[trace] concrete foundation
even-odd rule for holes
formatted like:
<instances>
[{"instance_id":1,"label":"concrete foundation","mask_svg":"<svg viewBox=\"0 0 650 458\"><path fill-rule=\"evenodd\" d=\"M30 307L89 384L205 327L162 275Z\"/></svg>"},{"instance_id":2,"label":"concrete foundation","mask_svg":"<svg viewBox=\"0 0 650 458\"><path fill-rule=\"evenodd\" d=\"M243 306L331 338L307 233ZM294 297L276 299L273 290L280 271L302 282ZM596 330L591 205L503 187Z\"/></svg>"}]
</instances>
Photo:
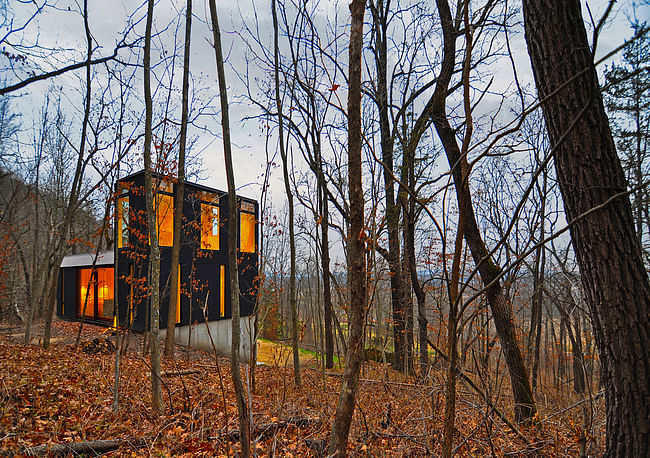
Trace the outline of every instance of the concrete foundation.
<instances>
[{"instance_id":1,"label":"concrete foundation","mask_svg":"<svg viewBox=\"0 0 650 458\"><path fill-rule=\"evenodd\" d=\"M205 322L192 325L175 326L175 342L182 345L188 345L188 336L190 347L211 352L213 351L213 344L218 354L229 357L231 353L232 319L225 319L216 321L209 321L207 327ZM251 347L253 331L253 316L240 318L241 339L240 337L240 357L242 362L249 362L251 355ZM166 329L160 329L161 339L166 336Z\"/></svg>"}]
</instances>

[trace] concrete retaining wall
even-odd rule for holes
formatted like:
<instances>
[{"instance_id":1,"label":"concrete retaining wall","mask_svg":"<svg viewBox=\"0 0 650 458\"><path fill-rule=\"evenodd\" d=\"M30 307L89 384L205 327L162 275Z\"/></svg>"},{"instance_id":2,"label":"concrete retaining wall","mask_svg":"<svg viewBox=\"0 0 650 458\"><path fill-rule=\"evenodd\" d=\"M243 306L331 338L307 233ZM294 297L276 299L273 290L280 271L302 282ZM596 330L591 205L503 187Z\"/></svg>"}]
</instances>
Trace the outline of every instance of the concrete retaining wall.
<instances>
[{"instance_id":1,"label":"concrete retaining wall","mask_svg":"<svg viewBox=\"0 0 650 458\"><path fill-rule=\"evenodd\" d=\"M208 322L209 330L209 334L205 322L194 325L175 326L175 342L182 345L188 345L188 335L191 334L189 341L191 347L212 352L213 348L210 335L218 354L229 357L231 353L231 341L232 319L225 319L221 320ZM240 344L240 357L243 362L248 362L251 354L251 342L253 331L253 316L249 317L241 317L240 322L241 335ZM162 329L160 332L162 339L166 334L166 330Z\"/></svg>"}]
</instances>

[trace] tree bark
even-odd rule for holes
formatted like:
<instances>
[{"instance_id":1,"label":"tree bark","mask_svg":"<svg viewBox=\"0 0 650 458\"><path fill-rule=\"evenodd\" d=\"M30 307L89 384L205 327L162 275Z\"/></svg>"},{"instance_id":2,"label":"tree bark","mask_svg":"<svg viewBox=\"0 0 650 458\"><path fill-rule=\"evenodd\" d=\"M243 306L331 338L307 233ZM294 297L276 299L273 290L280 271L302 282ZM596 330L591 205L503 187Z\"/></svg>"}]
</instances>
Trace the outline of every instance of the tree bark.
<instances>
[{"instance_id":1,"label":"tree bark","mask_svg":"<svg viewBox=\"0 0 650 458\"><path fill-rule=\"evenodd\" d=\"M318 185L322 189L321 234L321 258L323 281L323 298L324 320L325 348L325 362L326 368L333 368L334 347L333 328L333 309L331 293L330 271L329 232L329 219L328 198L325 187L325 178L323 170L323 163L320 151L318 151L319 172L318 177Z\"/></svg>"},{"instance_id":2,"label":"tree bark","mask_svg":"<svg viewBox=\"0 0 650 458\"><path fill-rule=\"evenodd\" d=\"M389 264L393 326L394 350L393 368L398 371L403 371L406 366L407 359L405 307L402 301L404 296L404 288L400 257L399 228L400 208L395 199L394 160L393 154L394 146L394 141L390 126L388 99L387 66L388 59L387 52L387 44L388 12L382 0L370 5L370 10L373 16L373 31L375 46L375 63L377 75L376 103L378 108L379 116L380 141L383 167L383 175L385 187L386 222L388 233L388 255L386 260Z\"/></svg>"},{"instance_id":3,"label":"tree bark","mask_svg":"<svg viewBox=\"0 0 650 458\"><path fill-rule=\"evenodd\" d=\"M145 173L145 195L150 246L149 262L150 266L149 284L150 292L149 296L150 306L150 330L152 405L155 413L162 413L163 407L160 373L159 330L160 268L160 253L158 240L155 201L158 189L154 189L151 166L152 120L151 70L151 33L153 17L154 0L148 0L148 7L144 46L144 81L145 115L144 163Z\"/></svg>"},{"instance_id":4,"label":"tree bark","mask_svg":"<svg viewBox=\"0 0 650 458\"><path fill-rule=\"evenodd\" d=\"M229 113L221 39L217 10L215 0L209 0L213 35L220 99L222 119L222 128L224 152L228 191L229 210L228 215L228 265L230 278L232 323L231 358L231 369L239 417L240 440L242 456L249 457L251 453L250 442L250 422L240 370L240 312L239 295L240 297L237 252L238 218L238 206L234 176L231 146L229 120Z\"/></svg>"},{"instance_id":5,"label":"tree bark","mask_svg":"<svg viewBox=\"0 0 650 458\"><path fill-rule=\"evenodd\" d=\"M404 221L405 227L404 231L405 243L405 248L408 254L407 258L411 282L417 301L418 315L418 330L420 351L419 358L420 372L423 376L429 363L428 354L427 335L428 321L426 313L426 295L418 277L415 253L415 203L413 197L409 197L409 211L404 213ZM413 190L413 181L409 185Z\"/></svg>"},{"instance_id":6,"label":"tree bark","mask_svg":"<svg viewBox=\"0 0 650 458\"><path fill-rule=\"evenodd\" d=\"M123 446L134 448L141 448L146 446L150 440L149 438L137 439L98 440L93 441L77 442L63 444L45 445L25 448L21 453L26 456L36 456L45 455L49 456L66 455L72 453L76 455L84 454L95 455L106 453L118 449Z\"/></svg>"},{"instance_id":7,"label":"tree bark","mask_svg":"<svg viewBox=\"0 0 650 458\"><path fill-rule=\"evenodd\" d=\"M463 217L463 213L459 211L459 216L452 267L449 289L449 311L447 331L447 337L448 341L447 350L449 357L449 364L448 368L445 393L444 430L441 456L446 457L451 457L454 433L455 414L456 380L458 374L457 363L458 359L457 342L458 327L459 296L460 263L463 247L463 230L464 224Z\"/></svg>"},{"instance_id":8,"label":"tree bark","mask_svg":"<svg viewBox=\"0 0 650 458\"><path fill-rule=\"evenodd\" d=\"M178 180L174 204L173 237L173 243L171 253L170 285L169 294L168 313L164 354L173 357L174 353L174 339L176 320L176 308L178 297L181 293L179 289L179 262L181 243L182 218L185 189L185 161L188 115L190 49L191 39L192 9L192 0L187 0L183 71L181 127L180 133L178 167Z\"/></svg>"},{"instance_id":9,"label":"tree bark","mask_svg":"<svg viewBox=\"0 0 650 458\"><path fill-rule=\"evenodd\" d=\"M456 135L450 124L445 111L445 104L449 83L454 70L456 50L455 44L456 33L447 0L436 0L444 36L443 62L431 103L433 123L443 145L452 173L459 204L462 199L465 203L465 238L484 285L493 283L486 293L509 372L515 405L515 419L519 422L528 420L534 416L536 409L526 367L516 337L512 316L512 307L504 293L502 284L497 279L502 271L489 254L481 235L473 208L469 186L463 187L460 163L468 159L462 155L456 140Z\"/></svg>"},{"instance_id":10,"label":"tree bark","mask_svg":"<svg viewBox=\"0 0 650 458\"><path fill-rule=\"evenodd\" d=\"M278 23L277 16L276 1L272 0L271 3L274 33L274 68L275 98L278 120L278 129L280 152L282 161L285 190L288 206L288 217L290 252L289 298L290 310L292 323L291 328L294 377L294 381L297 387L301 387L301 376L300 371L299 348L298 317L296 291L296 252L294 218L294 208L293 195L291 189L288 168L289 167L287 153L284 140L284 133L282 107L282 101L280 97L279 78L279 62Z\"/></svg>"},{"instance_id":11,"label":"tree bark","mask_svg":"<svg viewBox=\"0 0 650 458\"><path fill-rule=\"evenodd\" d=\"M330 439L329 452L331 456L346 456L348 437L355 406L356 395L358 390L360 366L363 355L363 334L366 299L366 276L364 222L364 199L362 185L362 169L361 152L362 148L361 125L361 67L363 36L363 24L365 8L365 0L353 0L350 5L351 23L349 55L348 124L348 182L350 206L350 231L348 237L348 274L350 289L350 331L347 349L343 379Z\"/></svg>"},{"instance_id":12,"label":"tree bark","mask_svg":"<svg viewBox=\"0 0 650 458\"><path fill-rule=\"evenodd\" d=\"M84 115L82 123L82 130L75 171L62 228L59 234L51 265L49 271L54 267L57 271L65 255L67 241L79 201L79 196L83 181L83 175L88 159L84 157L86 149L86 139L90 115L92 90L91 84L92 82L90 66L86 66L86 88L84 104ZM46 287L43 294L45 318L45 326L43 344L43 348L49 348L53 315L56 297L56 292L58 276L57 272L52 272L49 277L44 275ZM89 26L88 13L88 1L84 0L84 10L83 14L86 42L87 60L90 62L93 50L92 38Z\"/></svg>"},{"instance_id":13,"label":"tree bark","mask_svg":"<svg viewBox=\"0 0 650 458\"><path fill-rule=\"evenodd\" d=\"M463 65L463 88L464 110L466 126L461 151L462 155L458 167L460 174L460 182L464 192L458 194L458 216L450 283L448 288L449 304L449 310L447 331L449 364L446 385L446 393L444 417L444 432L441 456L448 458L452 457L452 449L454 433L456 385L458 353L457 339L458 335L458 324L461 317L458 310L462 308L462 294L459 290L459 284L461 280L461 258L463 254L463 241L467 212L467 202L466 198L469 194L469 166L466 158L473 131L473 124L470 94L470 74L473 38L469 20L469 2L465 2L463 10L466 46Z\"/></svg>"},{"instance_id":14,"label":"tree bark","mask_svg":"<svg viewBox=\"0 0 650 458\"><path fill-rule=\"evenodd\" d=\"M601 376L605 391L607 410L607 456L646 456L650 447L650 361L647 351L650 345L650 287L636 233L623 171L616 152L603 102L578 0L523 0L525 36L551 144L554 149L555 167L567 217L572 222L571 235L592 320L601 363Z\"/></svg>"}]
</instances>

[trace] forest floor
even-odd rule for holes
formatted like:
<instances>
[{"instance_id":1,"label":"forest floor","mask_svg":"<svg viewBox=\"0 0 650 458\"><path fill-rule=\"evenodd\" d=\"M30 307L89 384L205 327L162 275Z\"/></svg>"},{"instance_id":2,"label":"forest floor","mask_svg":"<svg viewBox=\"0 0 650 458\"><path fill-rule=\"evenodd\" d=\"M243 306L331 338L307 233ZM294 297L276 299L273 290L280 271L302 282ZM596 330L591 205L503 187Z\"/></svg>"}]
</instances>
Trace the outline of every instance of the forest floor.
<instances>
[{"instance_id":1,"label":"forest floor","mask_svg":"<svg viewBox=\"0 0 650 458\"><path fill-rule=\"evenodd\" d=\"M51 446L101 440L117 440L118 449L109 453L114 456L180 455L193 456L234 456L238 454L237 431L237 413L228 359L177 346L176 357L162 359L165 412L159 416L152 412L148 358L141 356L142 337L135 334L120 364L119 411L113 411L114 372L115 352L88 354L73 347L79 323L56 321L53 327L53 343L47 351L37 345L43 330L36 329L34 343L24 346L19 328L0 327L0 455L26 455L35 446ZM493 401L489 403L462 381L458 381L455 452L458 456L572 456L580 453L580 439L587 423L586 446L588 455L602 454L604 438L604 404L602 398L577 404L582 399L566 392L558 395L555 389L538 389L537 399L539 414L535 425L519 426L517 434L493 412L496 407L512 419L512 400L506 388L508 384L503 374L499 379L478 387L489 387ZM341 380L339 371L322 372L310 351L301 355L303 387L294 386L289 347L262 340L259 353L266 363L255 368L255 385L251 402L255 428L254 449L257 456L321 456L335 411ZM351 456L415 456L438 455L441 451L445 374L444 365L435 366L424 380L402 375L378 363L368 362L364 364L348 451ZM95 338L105 339L108 335L103 328L85 324L80 342L87 344ZM241 366L245 386L252 386L248 366Z\"/></svg>"}]
</instances>

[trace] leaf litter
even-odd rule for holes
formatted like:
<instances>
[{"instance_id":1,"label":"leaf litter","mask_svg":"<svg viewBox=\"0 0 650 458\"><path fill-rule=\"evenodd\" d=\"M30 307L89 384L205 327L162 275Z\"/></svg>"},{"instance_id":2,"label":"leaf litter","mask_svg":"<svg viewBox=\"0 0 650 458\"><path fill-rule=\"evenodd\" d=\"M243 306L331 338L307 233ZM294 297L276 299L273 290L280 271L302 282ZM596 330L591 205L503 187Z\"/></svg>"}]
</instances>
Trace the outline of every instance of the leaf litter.
<instances>
[{"instance_id":1,"label":"leaf litter","mask_svg":"<svg viewBox=\"0 0 650 458\"><path fill-rule=\"evenodd\" d=\"M234 456L238 454L237 431L237 412L228 359L177 345L175 358L162 358L165 413L156 416L151 408L149 357L141 357L141 336L132 336L133 343L120 360L120 388L119 411L113 412L114 366L115 356L106 340L112 343L102 328L86 324L78 351L73 346L79 323L56 321L53 326L57 342L47 351L36 345L22 345L15 337L0 336L0 455L24 453L28 447L102 440L122 440L121 448L106 454L116 456ZM365 362L347 452L352 456L412 456L439 455L442 439L445 367L435 367L424 381L397 373L379 363ZM339 372L322 373L315 361L303 368L303 385L300 390L293 384L293 369L287 365L283 346L277 345L266 364L255 368L255 389L251 401L255 429L253 450L257 456L322 456L336 408L341 380ZM538 395L540 418L555 415L548 421L520 427L527 444L491 413L487 404L459 381L454 448L458 456L579 456L584 421L581 408L556 414L573 403L574 398ZM594 427L587 436L591 454L602 453L604 445L604 405L598 398L592 407ZM512 417L512 407L503 388L498 407ZM247 365L241 365L242 377L248 387L251 382ZM81 350L93 346L100 350L88 352Z\"/></svg>"}]
</instances>

